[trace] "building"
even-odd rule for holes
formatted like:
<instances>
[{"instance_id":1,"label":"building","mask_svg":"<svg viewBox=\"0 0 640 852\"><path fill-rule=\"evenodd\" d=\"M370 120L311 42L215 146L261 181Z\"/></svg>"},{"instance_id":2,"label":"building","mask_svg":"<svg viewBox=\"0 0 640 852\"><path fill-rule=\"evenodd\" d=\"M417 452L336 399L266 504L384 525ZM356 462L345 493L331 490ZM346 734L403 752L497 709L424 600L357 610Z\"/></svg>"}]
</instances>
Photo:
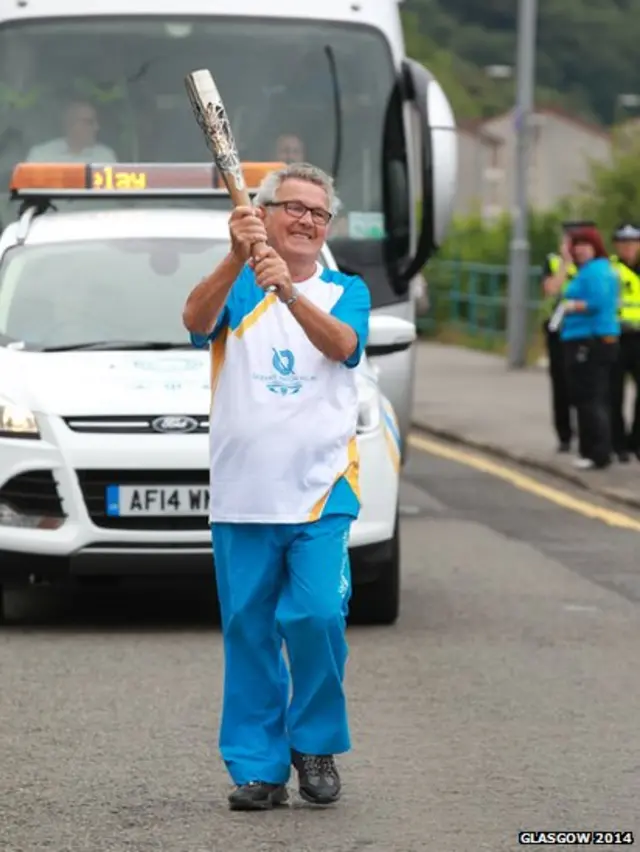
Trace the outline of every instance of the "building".
<instances>
[{"instance_id":1,"label":"building","mask_svg":"<svg viewBox=\"0 0 640 852\"><path fill-rule=\"evenodd\" d=\"M467 215L478 212L484 219L491 219L503 212L504 192L503 186L505 170L504 157L504 143L500 138L473 124L463 123L458 130L459 169L455 211L455 215Z\"/></svg>"},{"instance_id":2,"label":"building","mask_svg":"<svg viewBox=\"0 0 640 852\"><path fill-rule=\"evenodd\" d=\"M529 195L533 209L544 210L553 208L563 199L576 193L589 181L591 161L609 162L612 151L612 139L609 131L555 108L543 108L535 110L531 122L531 151L529 177ZM471 212L474 208L471 200L480 187L485 194L479 205L481 209L489 208L491 216L498 212L509 212L513 204L516 138L515 110L486 120L479 120L461 127L459 137L460 183L467 183L472 190L462 187L457 213ZM488 139L492 139L490 165L485 164L487 156L478 155L478 148L484 150L489 146Z\"/></svg>"}]
</instances>

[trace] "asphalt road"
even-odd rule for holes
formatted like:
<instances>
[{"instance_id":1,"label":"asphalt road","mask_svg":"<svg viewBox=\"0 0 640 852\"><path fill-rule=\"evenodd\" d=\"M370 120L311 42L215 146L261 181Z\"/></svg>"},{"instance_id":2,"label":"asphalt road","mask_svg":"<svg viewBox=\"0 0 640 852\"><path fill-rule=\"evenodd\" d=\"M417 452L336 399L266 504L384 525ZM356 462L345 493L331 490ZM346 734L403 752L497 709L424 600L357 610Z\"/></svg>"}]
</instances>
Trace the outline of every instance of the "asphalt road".
<instances>
[{"instance_id":1,"label":"asphalt road","mask_svg":"<svg viewBox=\"0 0 640 852\"><path fill-rule=\"evenodd\" d=\"M289 849L299 852L466 852L516 850L518 831L640 830L640 559L640 535L580 516L460 464L412 451L403 490L403 612L395 628L350 627L351 658L348 679L355 749L341 761L345 792L339 806L316 812L295 800L291 808L264 814L231 814L225 806L229 784L217 755L216 741L222 667L220 634L209 622L203 593L147 592L84 593L73 601L45 592L14 598L10 606L19 623L0 632L0 851L5 852L264 852Z\"/></svg>"}]
</instances>

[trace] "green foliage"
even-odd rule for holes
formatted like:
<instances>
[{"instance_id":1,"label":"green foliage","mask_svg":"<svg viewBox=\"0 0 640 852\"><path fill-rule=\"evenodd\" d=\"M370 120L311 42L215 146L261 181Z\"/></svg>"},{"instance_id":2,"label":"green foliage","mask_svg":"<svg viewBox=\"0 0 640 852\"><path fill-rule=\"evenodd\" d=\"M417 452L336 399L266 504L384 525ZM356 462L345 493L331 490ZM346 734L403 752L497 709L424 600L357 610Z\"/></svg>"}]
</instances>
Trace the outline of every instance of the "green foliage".
<instances>
[{"instance_id":1,"label":"green foliage","mask_svg":"<svg viewBox=\"0 0 640 852\"><path fill-rule=\"evenodd\" d=\"M530 262L532 266L542 266L546 254L558 245L561 223L570 218L586 218L595 220L607 243L614 229L624 222L640 223L640 128L614 134L613 156L609 164L592 161L589 180L576 197L567 199L554 210L542 212L530 210L529 219ZM441 262L452 261L477 264L508 265L512 225L511 216L506 213L494 222L485 222L479 214L454 218L445 243L427 268L426 275Z\"/></svg>"},{"instance_id":2,"label":"green foliage","mask_svg":"<svg viewBox=\"0 0 640 852\"><path fill-rule=\"evenodd\" d=\"M640 40L640 0L539 0L538 9L536 72L538 103L555 104L610 125L629 116L618 105L618 95L628 93L640 93L640 63L636 62ZM514 96L513 80L499 81L490 79L484 69L491 65L515 65L518 2L511 0L407 0L403 10L409 55L425 63L438 77L450 97L459 118L483 116L502 111L512 104Z\"/></svg>"},{"instance_id":3,"label":"green foliage","mask_svg":"<svg viewBox=\"0 0 640 852\"><path fill-rule=\"evenodd\" d=\"M510 217L506 214L491 224L483 222L479 215L456 218L453 222L446 241L438 253L437 261L450 260L488 264L504 265L508 263L512 226ZM531 212L529 220L529 231L531 264L535 266L542 264L547 253L553 250L558 245L561 221L566 218L565 211L561 210L542 213ZM427 277L430 270L427 266Z\"/></svg>"},{"instance_id":4,"label":"green foliage","mask_svg":"<svg viewBox=\"0 0 640 852\"><path fill-rule=\"evenodd\" d=\"M611 164L594 163L591 168L591 180L577 201L580 214L595 219L606 238L619 225L626 221L636 222L640 220L640 134L637 130L635 134L616 138Z\"/></svg>"}]
</instances>

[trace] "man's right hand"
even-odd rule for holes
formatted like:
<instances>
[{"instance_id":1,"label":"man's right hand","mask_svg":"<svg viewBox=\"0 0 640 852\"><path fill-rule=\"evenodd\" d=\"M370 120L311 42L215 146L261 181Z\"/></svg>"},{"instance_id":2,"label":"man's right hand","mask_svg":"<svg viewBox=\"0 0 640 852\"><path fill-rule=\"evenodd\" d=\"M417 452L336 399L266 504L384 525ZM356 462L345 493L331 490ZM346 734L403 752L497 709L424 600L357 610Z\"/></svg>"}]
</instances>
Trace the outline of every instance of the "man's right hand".
<instances>
[{"instance_id":1,"label":"man's right hand","mask_svg":"<svg viewBox=\"0 0 640 852\"><path fill-rule=\"evenodd\" d=\"M251 255L251 248L255 243L267 243L267 236L261 212L251 207L238 207L233 210L229 220L229 228L231 239L232 253L243 265Z\"/></svg>"}]
</instances>

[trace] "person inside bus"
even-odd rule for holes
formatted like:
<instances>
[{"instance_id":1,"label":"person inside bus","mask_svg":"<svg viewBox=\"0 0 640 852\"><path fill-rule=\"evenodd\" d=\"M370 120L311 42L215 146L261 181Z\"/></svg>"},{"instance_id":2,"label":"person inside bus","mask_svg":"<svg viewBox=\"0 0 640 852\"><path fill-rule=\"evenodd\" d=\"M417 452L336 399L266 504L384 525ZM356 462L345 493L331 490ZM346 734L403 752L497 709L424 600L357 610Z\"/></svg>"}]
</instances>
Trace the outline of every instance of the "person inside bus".
<instances>
[{"instance_id":1,"label":"person inside bus","mask_svg":"<svg viewBox=\"0 0 640 852\"><path fill-rule=\"evenodd\" d=\"M108 163L117 161L117 156L111 148L98 142L99 125L97 111L91 103L81 100L74 100L67 105L64 111L64 136L32 147L27 155L27 162L55 162Z\"/></svg>"},{"instance_id":2,"label":"person inside bus","mask_svg":"<svg viewBox=\"0 0 640 852\"><path fill-rule=\"evenodd\" d=\"M275 147L275 160L286 164L299 163L305 162L305 145L301 138L295 134L291 133L283 133L278 136Z\"/></svg>"},{"instance_id":3,"label":"person inside bus","mask_svg":"<svg viewBox=\"0 0 640 852\"><path fill-rule=\"evenodd\" d=\"M617 357L620 328L618 313L619 281L609 258L599 231L594 227L582 227L572 231L568 237L573 258L578 270L564 291L562 303L564 314L560 330L567 368L570 394L577 410L581 456L574 461L578 469L604 469L612 463L612 442L610 408L610 379L612 366Z\"/></svg>"}]
</instances>

